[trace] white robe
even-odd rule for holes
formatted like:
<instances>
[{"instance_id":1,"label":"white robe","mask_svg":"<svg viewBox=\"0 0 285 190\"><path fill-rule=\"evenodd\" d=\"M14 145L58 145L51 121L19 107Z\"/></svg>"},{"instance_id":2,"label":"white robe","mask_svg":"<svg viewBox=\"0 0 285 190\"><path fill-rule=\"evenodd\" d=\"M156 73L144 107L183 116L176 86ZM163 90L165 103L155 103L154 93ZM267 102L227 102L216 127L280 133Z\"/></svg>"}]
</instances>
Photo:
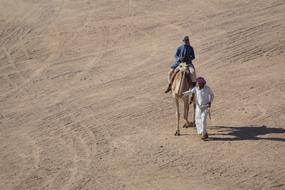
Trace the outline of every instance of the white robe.
<instances>
[{"instance_id":1,"label":"white robe","mask_svg":"<svg viewBox=\"0 0 285 190\"><path fill-rule=\"evenodd\" d=\"M188 91L183 93L185 95L197 94L196 95L196 110L195 117L197 133L203 135L207 134L207 124L208 108L209 108L208 104L213 101L214 97L214 95L211 89L206 84L203 89L199 89L199 87L195 87Z\"/></svg>"}]
</instances>

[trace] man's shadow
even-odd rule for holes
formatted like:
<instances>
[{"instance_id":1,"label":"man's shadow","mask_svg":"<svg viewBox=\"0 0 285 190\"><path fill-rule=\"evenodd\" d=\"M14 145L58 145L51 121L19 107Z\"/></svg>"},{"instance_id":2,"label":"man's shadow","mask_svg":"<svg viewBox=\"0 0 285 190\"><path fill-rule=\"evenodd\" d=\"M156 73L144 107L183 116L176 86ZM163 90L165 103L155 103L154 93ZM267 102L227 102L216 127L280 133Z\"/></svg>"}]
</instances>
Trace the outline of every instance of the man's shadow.
<instances>
[{"instance_id":1,"label":"man's shadow","mask_svg":"<svg viewBox=\"0 0 285 190\"><path fill-rule=\"evenodd\" d=\"M264 137L260 137L260 136L270 134L283 134L285 133L285 129L281 128L271 128L264 125L262 126L251 126L237 127L217 126L213 126L208 128L218 129L218 133L212 134L210 134L209 140L222 141L230 141L249 140L266 140L279 141L284 142L285 138ZM221 137L215 137L217 136L223 136ZM228 136L233 136L231 137L226 137Z\"/></svg>"}]
</instances>

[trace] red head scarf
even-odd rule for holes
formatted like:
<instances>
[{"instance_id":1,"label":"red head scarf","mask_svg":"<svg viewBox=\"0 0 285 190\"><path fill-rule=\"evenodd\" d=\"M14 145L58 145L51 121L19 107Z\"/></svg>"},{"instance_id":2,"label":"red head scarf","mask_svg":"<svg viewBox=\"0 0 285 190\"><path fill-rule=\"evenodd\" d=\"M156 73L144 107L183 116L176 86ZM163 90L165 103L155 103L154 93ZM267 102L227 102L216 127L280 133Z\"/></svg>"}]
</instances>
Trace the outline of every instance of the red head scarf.
<instances>
[{"instance_id":1,"label":"red head scarf","mask_svg":"<svg viewBox=\"0 0 285 190\"><path fill-rule=\"evenodd\" d=\"M197 83L200 84L204 84L205 85L206 84L206 80L202 77L198 77L196 80Z\"/></svg>"}]
</instances>

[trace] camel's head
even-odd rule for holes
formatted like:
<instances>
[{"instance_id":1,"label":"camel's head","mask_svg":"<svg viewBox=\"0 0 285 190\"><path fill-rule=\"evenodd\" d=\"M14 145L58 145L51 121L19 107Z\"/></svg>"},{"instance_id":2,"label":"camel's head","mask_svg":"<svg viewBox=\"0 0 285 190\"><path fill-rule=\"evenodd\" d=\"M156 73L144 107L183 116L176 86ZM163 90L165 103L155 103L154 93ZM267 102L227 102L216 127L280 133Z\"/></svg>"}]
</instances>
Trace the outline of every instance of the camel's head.
<instances>
[{"instance_id":1,"label":"camel's head","mask_svg":"<svg viewBox=\"0 0 285 190\"><path fill-rule=\"evenodd\" d=\"M190 65L186 64L186 62L182 62L181 64L180 62L179 68L180 72L184 73L184 72L188 74L190 73L189 66Z\"/></svg>"},{"instance_id":2,"label":"camel's head","mask_svg":"<svg viewBox=\"0 0 285 190\"><path fill-rule=\"evenodd\" d=\"M189 67L190 66L185 63L181 63L179 66L179 70L174 79L174 81L172 87L172 94L178 96L178 97L182 97L183 95L182 93L188 90L189 90L191 83L192 85Z\"/></svg>"}]
</instances>

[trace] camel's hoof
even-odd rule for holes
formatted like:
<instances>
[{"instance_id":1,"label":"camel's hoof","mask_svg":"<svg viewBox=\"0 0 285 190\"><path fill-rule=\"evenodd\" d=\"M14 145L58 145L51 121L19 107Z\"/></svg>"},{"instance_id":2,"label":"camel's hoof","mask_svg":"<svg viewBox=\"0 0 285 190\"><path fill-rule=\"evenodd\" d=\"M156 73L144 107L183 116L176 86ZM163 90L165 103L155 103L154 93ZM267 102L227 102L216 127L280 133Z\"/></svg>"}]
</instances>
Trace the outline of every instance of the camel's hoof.
<instances>
[{"instance_id":1,"label":"camel's hoof","mask_svg":"<svg viewBox=\"0 0 285 190\"><path fill-rule=\"evenodd\" d=\"M190 122L189 124L185 123L183 126L183 128L190 128L191 126Z\"/></svg>"},{"instance_id":2,"label":"camel's hoof","mask_svg":"<svg viewBox=\"0 0 285 190\"><path fill-rule=\"evenodd\" d=\"M190 126L192 127L196 127L196 123L190 122Z\"/></svg>"},{"instance_id":3,"label":"camel's hoof","mask_svg":"<svg viewBox=\"0 0 285 190\"><path fill-rule=\"evenodd\" d=\"M196 127L196 124L192 122L188 123L189 124L185 123L183 127L184 128Z\"/></svg>"},{"instance_id":4,"label":"camel's hoof","mask_svg":"<svg viewBox=\"0 0 285 190\"><path fill-rule=\"evenodd\" d=\"M180 132L178 131L176 131L174 135L176 136L180 136Z\"/></svg>"}]
</instances>

